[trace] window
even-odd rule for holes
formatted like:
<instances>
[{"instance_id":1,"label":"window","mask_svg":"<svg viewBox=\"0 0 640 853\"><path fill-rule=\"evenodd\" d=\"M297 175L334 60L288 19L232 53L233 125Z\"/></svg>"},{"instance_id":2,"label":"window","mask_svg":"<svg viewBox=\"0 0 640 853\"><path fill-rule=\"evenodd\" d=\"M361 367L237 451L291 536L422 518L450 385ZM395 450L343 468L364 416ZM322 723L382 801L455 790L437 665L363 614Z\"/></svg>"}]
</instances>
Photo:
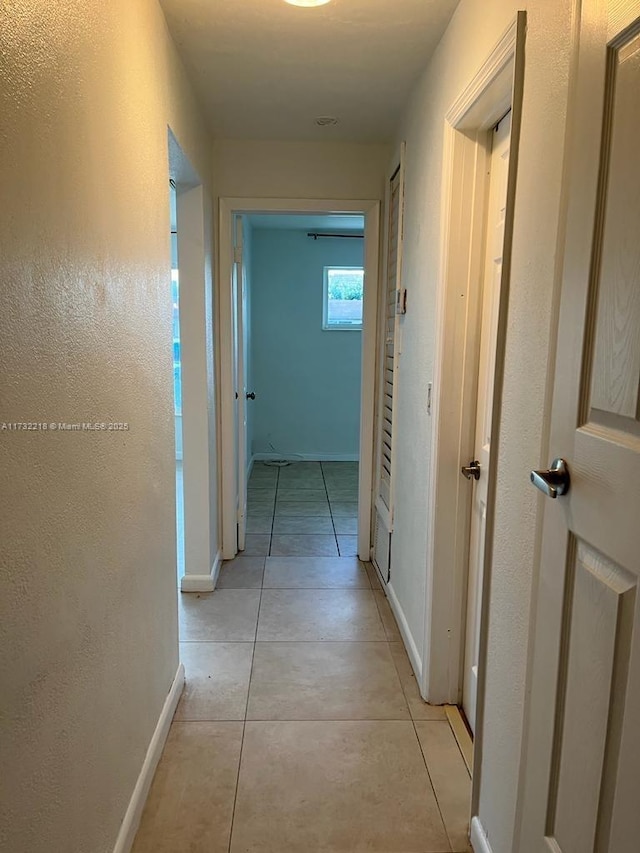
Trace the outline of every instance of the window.
<instances>
[{"instance_id":1,"label":"window","mask_svg":"<svg viewBox=\"0 0 640 853\"><path fill-rule=\"evenodd\" d=\"M329 266L324 268L323 315L323 330L361 330L363 317L363 297L364 271L362 267L341 267Z\"/></svg>"}]
</instances>

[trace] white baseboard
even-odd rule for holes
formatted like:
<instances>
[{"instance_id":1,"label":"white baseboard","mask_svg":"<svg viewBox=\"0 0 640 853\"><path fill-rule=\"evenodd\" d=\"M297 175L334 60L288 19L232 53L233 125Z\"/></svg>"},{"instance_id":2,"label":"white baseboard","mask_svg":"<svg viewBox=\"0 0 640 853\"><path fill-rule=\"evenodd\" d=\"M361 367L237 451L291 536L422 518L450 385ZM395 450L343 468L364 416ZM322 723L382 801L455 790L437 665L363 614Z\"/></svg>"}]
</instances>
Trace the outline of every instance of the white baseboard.
<instances>
[{"instance_id":1,"label":"white baseboard","mask_svg":"<svg viewBox=\"0 0 640 853\"><path fill-rule=\"evenodd\" d=\"M344 462L359 461L359 453L340 454L334 453L306 453L284 452L280 453L268 452L263 453L255 453L252 461L265 461L284 460L293 462L297 461Z\"/></svg>"},{"instance_id":2,"label":"white baseboard","mask_svg":"<svg viewBox=\"0 0 640 853\"><path fill-rule=\"evenodd\" d=\"M186 574L181 577L180 588L181 592L212 592L215 588L220 571L222 562L222 554L219 550L215 558L210 574L206 575Z\"/></svg>"},{"instance_id":3,"label":"white baseboard","mask_svg":"<svg viewBox=\"0 0 640 853\"><path fill-rule=\"evenodd\" d=\"M256 460L256 456L254 455L253 455L250 460L247 467L247 481L248 481L251 475Z\"/></svg>"},{"instance_id":4,"label":"white baseboard","mask_svg":"<svg viewBox=\"0 0 640 853\"><path fill-rule=\"evenodd\" d=\"M388 583L386 587L387 596L402 636L418 685L422 684L422 660L410 630L405 614L395 593L392 584Z\"/></svg>"},{"instance_id":5,"label":"white baseboard","mask_svg":"<svg viewBox=\"0 0 640 853\"><path fill-rule=\"evenodd\" d=\"M493 853L486 834L478 817L474 816L471 822L470 839L474 853Z\"/></svg>"},{"instance_id":6,"label":"white baseboard","mask_svg":"<svg viewBox=\"0 0 640 853\"><path fill-rule=\"evenodd\" d=\"M180 663L168 694L146 753L142 767L118 834L113 853L130 853L146 801L169 731L174 714L184 687L185 674L184 665Z\"/></svg>"}]
</instances>

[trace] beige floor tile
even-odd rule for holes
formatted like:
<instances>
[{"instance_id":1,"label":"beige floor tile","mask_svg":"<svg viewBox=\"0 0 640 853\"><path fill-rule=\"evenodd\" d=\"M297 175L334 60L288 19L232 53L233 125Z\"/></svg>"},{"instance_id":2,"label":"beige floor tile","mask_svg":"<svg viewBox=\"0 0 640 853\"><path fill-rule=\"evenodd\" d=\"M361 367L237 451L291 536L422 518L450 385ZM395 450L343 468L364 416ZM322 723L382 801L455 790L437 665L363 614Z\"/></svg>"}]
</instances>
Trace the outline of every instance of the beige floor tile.
<instances>
[{"instance_id":1,"label":"beige floor tile","mask_svg":"<svg viewBox=\"0 0 640 853\"><path fill-rule=\"evenodd\" d=\"M394 721L364 722L248 722L246 726L230 853L371 853L441 853L448 849L448 843L413 726L410 722Z\"/></svg>"},{"instance_id":2,"label":"beige floor tile","mask_svg":"<svg viewBox=\"0 0 640 853\"><path fill-rule=\"evenodd\" d=\"M277 557L267 557L264 580L264 588L361 588L366 589L370 586L368 577L363 565L357 558L351 557Z\"/></svg>"},{"instance_id":3,"label":"beige floor tile","mask_svg":"<svg viewBox=\"0 0 640 853\"><path fill-rule=\"evenodd\" d=\"M243 720L245 715L253 653L253 643L204 643L189 642L180 644L180 656L185 668L185 687L174 719L183 721L202 720Z\"/></svg>"},{"instance_id":4,"label":"beige floor tile","mask_svg":"<svg viewBox=\"0 0 640 853\"><path fill-rule=\"evenodd\" d=\"M257 720L325 720L358 719L369 720L390 719L397 720L410 719L408 708L387 643L383 642L308 642L296 643L257 643L253 664L248 712L247 718Z\"/></svg>"},{"instance_id":5,"label":"beige floor tile","mask_svg":"<svg viewBox=\"0 0 640 853\"><path fill-rule=\"evenodd\" d=\"M374 594L375 598L385 630L388 642L402 642L402 637L389 602L383 590L374 590Z\"/></svg>"},{"instance_id":6,"label":"beige floor tile","mask_svg":"<svg viewBox=\"0 0 640 853\"><path fill-rule=\"evenodd\" d=\"M211 593L184 593L179 596L180 616L179 614L180 636L181 641L214 642L254 642L261 591L256 589L222 589Z\"/></svg>"},{"instance_id":7,"label":"beige floor tile","mask_svg":"<svg viewBox=\"0 0 640 853\"><path fill-rule=\"evenodd\" d=\"M383 588L381 583L377 572L371 561L364 564L371 585L374 590L382 590Z\"/></svg>"},{"instance_id":8,"label":"beige floor tile","mask_svg":"<svg viewBox=\"0 0 640 853\"><path fill-rule=\"evenodd\" d=\"M275 556L302 556L306 555L331 556L338 556L338 550L336 544L336 539L334 535L308 534L279 534L272 537L270 555Z\"/></svg>"},{"instance_id":9,"label":"beige floor tile","mask_svg":"<svg viewBox=\"0 0 640 853\"><path fill-rule=\"evenodd\" d=\"M148 797L132 853L177 853L181 851L192 853L227 853L231 826L243 728L243 724L234 722L193 722L173 724Z\"/></svg>"},{"instance_id":10,"label":"beige floor tile","mask_svg":"<svg viewBox=\"0 0 640 853\"><path fill-rule=\"evenodd\" d=\"M282 471L278 483L278 488L285 489L324 489L324 480L321 473L313 474L290 473Z\"/></svg>"},{"instance_id":11,"label":"beige floor tile","mask_svg":"<svg viewBox=\"0 0 640 853\"><path fill-rule=\"evenodd\" d=\"M247 494L247 511L256 514L265 514L273 511L275 506L275 494Z\"/></svg>"},{"instance_id":12,"label":"beige floor tile","mask_svg":"<svg viewBox=\"0 0 640 853\"><path fill-rule=\"evenodd\" d=\"M447 722L432 722L418 721L415 725L425 758L447 833L454 851L461 853L469 849L469 825L471 806L471 780L451 728Z\"/></svg>"},{"instance_id":13,"label":"beige floor tile","mask_svg":"<svg viewBox=\"0 0 640 853\"><path fill-rule=\"evenodd\" d=\"M358 552L357 536L353 535L339 535L337 536L339 552L341 556L357 556Z\"/></svg>"},{"instance_id":14,"label":"beige floor tile","mask_svg":"<svg viewBox=\"0 0 640 853\"><path fill-rule=\"evenodd\" d=\"M257 480L249 480L247 484L247 496L248 498L252 497L260 499L275 498L277 491L277 480L274 479L261 478Z\"/></svg>"},{"instance_id":15,"label":"beige floor tile","mask_svg":"<svg viewBox=\"0 0 640 853\"><path fill-rule=\"evenodd\" d=\"M277 486L278 478L276 472L266 471L264 472L254 472L249 479L248 484L248 488L266 488L271 487L275 488Z\"/></svg>"},{"instance_id":16,"label":"beige floor tile","mask_svg":"<svg viewBox=\"0 0 640 853\"><path fill-rule=\"evenodd\" d=\"M333 522L335 533L339 535L357 535L358 529L358 517L337 516L333 516Z\"/></svg>"},{"instance_id":17,"label":"beige floor tile","mask_svg":"<svg viewBox=\"0 0 640 853\"><path fill-rule=\"evenodd\" d=\"M337 478L325 477L325 483L327 490L334 491L353 492L358 490L358 478Z\"/></svg>"},{"instance_id":18,"label":"beige floor tile","mask_svg":"<svg viewBox=\"0 0 640 853\"><path fill-rule=\"evenodd\" d=\"M259 557L245 556L243 552L232 560L224 562L215 589L261 589L266 557Z\"/></svg>"},{"instance_id":19,"label":"beige floor tile","mask_svg":"<svg viewBox=\"0 0 640 853\"><path fill-rule=\"evenodd\" d=\"M327 640L338 641L357 640L382 641L386 639L383 626L371 590L363 589L318 589L282 590L264 589L262 595L257 640L262 641L320 641Z\"/></svg>"},{"instance_id":20,"label":"beige floor tile","mask_svg":"<svg viewBox=\"0 0 640 853\"><path fill-rule=\"evenodd\" d=\"M246 556L267 556L269 552L271 537L267 534L250 534L245 536L245 549L243 553Z\"/></svg>"},{"instance_id":21,"label":"beige floor tile","mask_svg":"<svg viewBox=\"0 0 640 853\"><path fill-rule=\"evenodd\" d=\"M346 501L341 499L337 500L330 496L330 504L332 515L335 517L358 517L358 505L357 501Z\"/></svg>"},{"instance_id":22,"label":"beige floor tile","mask_svg":"<svg viewBox=\"0 0 640 853\"><path fill-rule=\"evenodd\" d=\"M391 642L389 645L409 707L413 720L427 720L446 721L444 706L429 705L422 699L412 667L402 642Z\"/></svg>"},{"instance_id":23,"label":"beige floor tile","mask_svg":"<svg viewBox=\"0 0 640 853\"><path fill-rule=\"evenodd\" d=\"M277 494L277 501L302 502L316 501L323 502L327 500L326 489L307 489L292 487L288 488L284 487L279 487Z\"/></svg>"},{"instance_id":24,"label":"beige floor tile","mask_svg":"<svg viewBox=\"0 0 640 853\"><path fill-rule=\"evenodd\" d=\"M246 533L250 535L259 534L271 534L273 523L273 513L267 514L260 514L251 512L247 515L246 524Z\"/></svg>"},{"instance_id":25,"label":"beige floor tile","mask_svg":"<svg viewBox=\"0 0 640 853\"><path fill-rule=\"evenodd\" d=\"M340 470L357 471L359 467L359 460L348 460L346 461L322 461L320 464L323 471Z\"/></svg>"},{"instance_id":26,"label":"beige floor tile","mask_svg":"<svg viewBox=\"0 0 640 853\"><path fill-rule=\"evenodd\" d=\"M284 516L288 517L307 516L330 518L329 502L325 499L324 501L303 502L291 501L279 501L276 505L276 516Z\"/></svg>"},{"instance_id":27,"label":"beige floor tile","mask_svg":"<svg viewBox=\"0 0 640 853\"><path fill-rule=\"evenodd\" d=\"M248 502L263 503L267 503L274 502L276 497L277 491L275 485L270 485L266 487L255 487L249 486L247 492L247 498Z\"/></svg>"},{"instance_id":28,"label":"beige floor tile","mask_svg":"<svg viewBox=\"0 0 640 853\"><path fill-rule=\"evenodd\" d=\"M300 516L278 516L275 521L273 530L274 534L321 534L333 536L334 530L332 522L330 517Z\"/></svg>"}]
</instances>

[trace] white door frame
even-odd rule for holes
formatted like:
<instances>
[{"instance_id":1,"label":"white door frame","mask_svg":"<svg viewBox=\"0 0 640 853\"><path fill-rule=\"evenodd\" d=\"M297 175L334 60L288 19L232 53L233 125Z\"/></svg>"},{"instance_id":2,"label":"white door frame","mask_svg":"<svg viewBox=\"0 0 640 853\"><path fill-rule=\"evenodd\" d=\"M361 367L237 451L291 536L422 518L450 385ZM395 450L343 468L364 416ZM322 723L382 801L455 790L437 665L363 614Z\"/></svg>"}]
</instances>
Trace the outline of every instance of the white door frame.
<instances>
[{"instance_id":1,"label":"white door frame","mask_svg":"<svg viewBox=\"0 0 640 853\"><path fill-rule=\"evenodd\" d=\"M476 732L476 762L481 743L486 647L486 624L493 526L492 521L500 420L503 354L505 342L515 186L522 97L522 71L526 16L521 11L463 92L452 105L445 118L443 165L441 269L437 305L436 360L434 370L432 465L429 488L433 508L430 514L431 574L427 592L422 693L433 704L459 704L461 698L472 487L459 471L472 458L475 436L476 393L480 337L480 287L484 270L485 216L490 129L512 108L512 138L507 197L507 216L494 383L491 466L489 484L480 639L480 667Z\"/></svg>"},{"instance_id":2,"label":"white door frame","mask_svg":"<svg viewBox=\"0 0 640 853\"><path fill-rule=\"evenodd\" d=\"M240 198L220 197L219 204L218 237L219 281L218 341L220 360L221 509L222 513L222 550L224 559L232 559L237 553L235 444L236 440L233 336L232 287L233 250L233 214L272 213L301 214L362 214L365 219L365 278L363 314L360 436L358 548L359 558L370 560L371 513L374 448L374 408L376 365L376 340L379 264L380 201L374 200Z\"/></svg>"}]
</instances>

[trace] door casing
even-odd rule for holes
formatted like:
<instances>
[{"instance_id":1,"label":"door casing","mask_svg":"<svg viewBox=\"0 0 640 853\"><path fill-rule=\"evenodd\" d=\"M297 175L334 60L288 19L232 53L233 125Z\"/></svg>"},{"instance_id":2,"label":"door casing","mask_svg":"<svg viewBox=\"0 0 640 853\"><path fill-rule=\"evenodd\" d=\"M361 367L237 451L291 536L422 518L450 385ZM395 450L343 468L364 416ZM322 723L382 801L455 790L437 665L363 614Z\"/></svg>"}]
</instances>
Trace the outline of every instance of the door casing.
<instances>
[{"instance_id":1,"label":"door casing","mask_svg":"<svg viewBox=\"0 0 640 853\"><path fill-rule=\"evenodd\" d=\"M512 123L503 268L500 292L492 414L492 451L487 500L487 519L481 616L474 767L481 767L486 661L495 497L496 467L499 456L499 440L515 194L522 107L526 13L520 12L444 117L441 259L438 293L432 412L434 423L431 452L433 461L428 487L430 503L428 525L430 543L421 693L433 704L460 703L462 685L471 490L459 469L470 460L474 444L477 374L479 351L479 282L483 273L488 133L511 107ZM473 774L472 815L478 814L480 773Z\"/></svg>"},{"instance_id":2,"label":"door casing","mask_svg":"<svg viewBox=\"0 0 640 853\"><path fill-rule=\"evenodd\" d=\"M221 500L222 553L224 559L232 559L237 553L237 481L235 445L236 440L233 326L233 297L232 276L234 257L233 223L235 214L361 214L365 220L365 285L363 307L359 485L358 552L360 559L369 560L371 543L371 513L374 452L374 409L376 366L376 337L379 272L380 201L374 200L240 198L220 197L218 213L218 253L219 265L218 310L219 384Z\"/></svg>"}]
</instances>

